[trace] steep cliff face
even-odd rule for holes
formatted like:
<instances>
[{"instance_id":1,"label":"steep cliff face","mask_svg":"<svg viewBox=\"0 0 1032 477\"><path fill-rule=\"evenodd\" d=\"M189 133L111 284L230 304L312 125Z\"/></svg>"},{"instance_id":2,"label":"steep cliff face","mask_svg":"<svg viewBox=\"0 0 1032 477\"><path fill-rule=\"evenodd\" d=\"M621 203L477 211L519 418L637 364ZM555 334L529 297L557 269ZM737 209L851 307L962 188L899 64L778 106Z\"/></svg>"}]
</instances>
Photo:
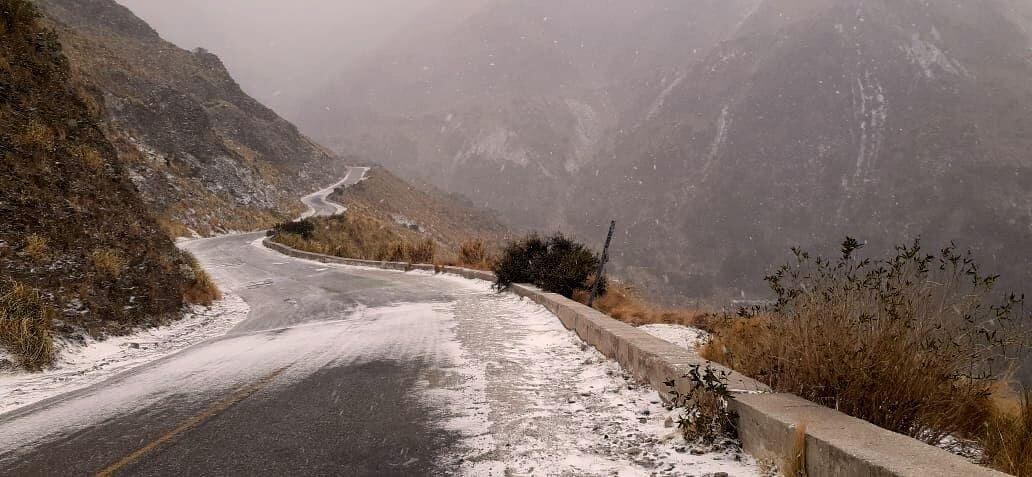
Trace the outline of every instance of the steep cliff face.
<instances>
[{"instance_id":1,"label":"steep cliff face","mask_svg":"<svg viewBox=\"0 0 1032 477\"><path fill-rule=\"evenodd\" d=\"M340 160L299 133L295 127L241 91L218 58L204 50L185 51L161 39L154 30L127 9L110 0L40 0L40 4L58 32L76 75L99 89L98 101L104 104L107 118L105 129L145 200L176 234L189 234L185 227L202 234L235 229L252 229L291 216L301 208L296 197L314 186L333 181L340 172Z\"/></svg>"},{"instance_id":2,"label":"steep cliff face","mask_svg":"<svg viewBox=\"0 0 1032 477\"><path fill-rule=\"evenodd\" d=\"M117 158L116 149L106 138L99 124L100 108L93 101L93 92L73 78L57 35L40 26L33 7L24 0L3 0L0 21L0 155L4 164L0 171L0 280L5 291L13 280L40 290L43 300L56 310L56 331L118 332L135 326L159 323L177 315L184 303L184 295L195 279L191 261L177 249L156 223ZM9 323L22 318L4 309L5 331L10 331Z\"/></svg>"},{"instance_id":3,"label":"steep cliff face","mask_svg":"<svg viewBox=\"0 0 1032 477\"><path fill-rule=\"evenodd\" d=\"M617 241L617 264L636 279L663 289L665 295L706 296L761 292L764 269L786 257L789 246L829 247L847 234L870 240L874 249L922 236L929 245L956 239L1017 285L1031 277L1032 223L1031 162L1027 153L1032 137L1032 39L1029 7L1011 0L978 0L964 3L872 0L744 0L735 2L654 2L630 5L617 2L497 2L457 27L393 47L345 75L314 98L303 126L340 150L363 150L409 177L420 177L494 207L523 226L568 227L590 239L601 238L609 218L617 218L623 232Z\"/></svg>"}]
</instances>

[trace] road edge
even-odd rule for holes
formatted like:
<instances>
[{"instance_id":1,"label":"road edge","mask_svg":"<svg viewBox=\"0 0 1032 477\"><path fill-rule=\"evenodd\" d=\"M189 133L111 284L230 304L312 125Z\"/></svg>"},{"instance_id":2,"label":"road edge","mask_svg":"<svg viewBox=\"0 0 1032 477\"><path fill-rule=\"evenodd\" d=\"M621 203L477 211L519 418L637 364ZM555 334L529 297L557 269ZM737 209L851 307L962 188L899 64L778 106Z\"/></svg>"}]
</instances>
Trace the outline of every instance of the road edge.
<instances>
[{"instance_id":1,"label":"road edge","mask_svg":"<svg viewBox=\"0 0 1032 477\"><path fill-rule=\"evenodd\" d=\"M764 384L700 357L694 352L657 338L584 305L557 294L545 292L533 286L516 283L507 290L544 306L583 341L615 361L636 378L647 383L662 395L668 396L667 381L673 380L679 392L687 392L692 385L684 376L693 365L708 366L728 372L728 384L733 393L731 406L739 415L739 431L744 450L758 459L780 465L787 456L796 454L794 438L799 426L805 426L806 471L808 475L873 476L935 477L945 475L1000 477L1008 475L973 463L946 451L790 394L774 393ZM470 279L495 281L494 273L458 267L351 259L302 251L265 239L261 242L265 247L288 256L322 262L403 271L417 270L451 274Z\"/></svg>"}]
</instances>

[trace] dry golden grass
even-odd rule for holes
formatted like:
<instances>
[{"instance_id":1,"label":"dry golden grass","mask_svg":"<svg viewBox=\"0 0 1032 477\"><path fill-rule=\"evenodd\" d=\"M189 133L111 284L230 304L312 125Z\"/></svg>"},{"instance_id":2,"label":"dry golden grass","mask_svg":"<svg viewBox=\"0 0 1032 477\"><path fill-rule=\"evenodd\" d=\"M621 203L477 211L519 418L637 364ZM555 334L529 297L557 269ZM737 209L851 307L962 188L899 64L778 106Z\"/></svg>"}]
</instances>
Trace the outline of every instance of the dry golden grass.
<instances>
[{"instance_id":1,"label":"dry golden grass","mask_svg":"<svg viewBox=\"0 0 1032 477\"><path fill-rule=\"evenodd\" d=\"M997 365L1009 347L1020 347L1025 339L1020 329L1012 327L1013 296L1000 305L987 302L993 279L980 276L970 260L944 247L935 266L928 265L937 257L921 254L918 246L898 248L898 256L886 261L859 260L851 255L853 242L845 242L842 260L811 259L805 252L797 252L799 263L768 278L780 301L764 315L730 318L718 325L711 342L702 351L702 356L769 384L775 391L791 393L891 430L937 445L946 438L978 439L995 413L993 394L1006 379Z\"/></svg>"},{"instance_id":2,"label":"dry golden grass","mask_svg":"<svg viewBox=\"0 0 1032 477\"><path fill-rule=\"evenodd\" d=\"M45 123L37 119L33 119L26 125L19 138L19 142L23 145L46 151L53 150L56 139L54 131Z\"/></svg>"},{"instance_id":3,"label":"dry golden grass","mask_svg":"<svg viewBox=\"0 0 1032 477\"><path fill-rule=\"evenodd\" d=\"M183 298L186 303L195 305L210 306L213 302L222 298L222 295L217 285L207 272L202 268L197 260L192 256L188 255L193 274L193 279L187 286L183 294Z\"/></svg>"},{"instance_id":4,"label":"dry golden grass","mask_svg":"<svg viewBox=\"0 0 1032 477\"><path fill-rule=\"evenodd\" d=\"M93 251L90 256L92 262L99 275L105 278L112 279L118 278L125 270L127 263L121 252L115 249L108 248Z\"/></svg>"},{"instance_id":5,"label":"dry golden grass","mask_svg":"<svg viewBox=\"0 0 1032 477\"><path fill-rule=\"evenodd\" d=\"M983 449L983 463L998 470L1020 477L1032 477L1032 391L1026 390L1020 399L1009 404L997 406L987 423L984 433L978 441Z\"/></svg>"},{"instance_id":6,"label":"dry golden grass","mask_svg":"<svg viewBox=\"0 0 1032 477\"><path fill-rule=\"evenodd\" d=\"M411 231L400 230L390 224L371 216L350 210L345 214L336 216L308 219L315 226L308 238L292 233L280 232L273 239L277 242L301 250L329 255L359 259L430 264L435 263L436 243L431 239Z\"/></svg>"},{"instance_id":7,"label":"dry golden grass","mask_svg":"<svg viewBox=\"0 0 1032 477\"><path fill-rule=\"evenodd\" d=\"M42 261L48 259L49 249L49 242L47 238L37 233L33 233L26 237L26 241L22 251L31 258L37 261Z\"/></svg>"},{"instance_id":8,"label":"dry golden grass","mask_svg":"<svg viewBox=\"0 0 1032 477\"><path fill-rule=\"evenodd\" d=\"M486 246L483 240L479 238L471 238L465 240L460 244L459 253L459 258L462 264L470 264L470 265L483 263L487 258Z\"/></svg>"},{"instance_id":9,"label":"dry golden grass","mask_svg":"<svg viewBox=\"0 0 1032 477\"><path fill-rule=\"evenodd\" d=\"M156 220L160 228L171 238L188 237L192 237L193 235L188 227L178 220L165 216L158 216Z\"/></svg>"},{"instance_id":10,"label":"dry golden grass","mask_svg":"<svg viewBox=\"0 0 1032 477\"><path fill-rule=\"evenodd\" d=\"M716 323L722 320L717 314L701 310L671 309L659 307L647 303L631 285L613 280L608 280L605 294L595 300L594 308L620 321L636 326L651 324L673 324L693 327L709 331L713 330ZM582 303L587 303L589 292L581 291L574 294L574 299Z\"/></svg>"},{"instance_id":11,"label":"dry golden grass","mask_svg":"<svg viewBox=\"0 0 1032 477\"><path fill-rule=\"evenodd\" d=\"M101 171L105 165L103 157L97 150L89 146L80 144L72 148L71 154L80 160L86 167L95 172Z\"/></svg>"},{"instance_id":12,"label":"dry golden grass","mask_svg":"<svg viewBox=\"0 0 1032 477\"><path fill-rule=\"evenodd\" d=\"M710 343L701 350L702 356L767 383L778 391L789 392L868 421L885 428L935 442L947 435L975 436L991 410L990 392L986 383L956 378L957 360L918 352L907 334L914 331L902 328L860 330L834 318L833 314L816 312L791 319L766 316L732 320L718 328ZM857 332L872 334L860 337Z\"/></svg>"},{"instance_id":13,"label":"dry golden grass","mask_svg":"<svg viewBox=\"0 0 1032 477\"><path fill-rule=\"evenodd\" d=\"M428 238L415 243L408 243L406 251L407 253L408 259L411 263L428 264L433 264L436 251L436 247L432 239Z\"/></svg>"},{"instance_id":14,"label":"dry golden grass","mask_svg":"<svg viewBox=\"0 0 1032 477\"><path fill-rule=\"evenodd\" d=\"M0 344L12 353L23 367L30 370L38 370L52 363L54 356L52 322L53 310L41 298L38 291L19 283L0 281Z\"/></svg>"}]
</instances>

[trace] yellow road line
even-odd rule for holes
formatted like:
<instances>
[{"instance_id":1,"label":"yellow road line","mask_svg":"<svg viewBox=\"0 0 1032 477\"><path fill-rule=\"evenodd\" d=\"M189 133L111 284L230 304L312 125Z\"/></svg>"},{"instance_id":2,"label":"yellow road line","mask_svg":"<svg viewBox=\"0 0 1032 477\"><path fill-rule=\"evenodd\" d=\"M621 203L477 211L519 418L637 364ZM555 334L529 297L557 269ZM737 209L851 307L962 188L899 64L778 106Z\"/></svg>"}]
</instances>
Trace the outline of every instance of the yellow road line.
<instances>
[{"instance_id":1,"label":"yellow road line","mask_svg":"<svg viewBox=\"0 0 1032 477\"><path fill-rule=\"evenodd\" d=\"M199 414L184 422L175 428L97 473L96 477L110 477L116 472L136 461L141 457L201 424L239 402L245 399L270 382L288 368L283 367L251 384L240 389L232 395L221 401Z\"/></svg>"}]
</instances>

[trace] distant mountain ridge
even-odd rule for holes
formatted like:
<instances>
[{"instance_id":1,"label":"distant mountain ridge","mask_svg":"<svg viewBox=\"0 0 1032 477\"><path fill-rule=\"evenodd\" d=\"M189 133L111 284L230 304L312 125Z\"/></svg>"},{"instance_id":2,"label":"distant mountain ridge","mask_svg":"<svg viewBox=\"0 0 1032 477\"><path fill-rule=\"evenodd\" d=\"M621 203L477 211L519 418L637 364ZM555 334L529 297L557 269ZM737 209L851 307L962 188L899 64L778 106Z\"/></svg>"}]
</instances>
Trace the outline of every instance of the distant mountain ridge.
<instances>
[{"instance_id":1,"label":"distant mountain ridge","mask_svg":"<svg viewBox=\"0 0 1032 477\"><path fill-rule=\"evenodd\" d=\"M300 126L339 151L364 151L407 177L419 177L496 209L523 227L567 228L591 240L601 240L610 217L620 224L616 262L621 272L668 297L690 298L762 293L764 271L786 258L790 246L830 251L847 233L869 241L874 251L921 236L933 248L950 239L974 250L990 270L1003 272L1009 286L1022 287L1032 276L1032 160L1027 153L1032 145L1032 7L1015 0L933 1L899 0L742 0L723 2L561 2L497 0L448 32L407 38L339 77L330 87L313 95Z\"/></svg>"}]
</instances>

